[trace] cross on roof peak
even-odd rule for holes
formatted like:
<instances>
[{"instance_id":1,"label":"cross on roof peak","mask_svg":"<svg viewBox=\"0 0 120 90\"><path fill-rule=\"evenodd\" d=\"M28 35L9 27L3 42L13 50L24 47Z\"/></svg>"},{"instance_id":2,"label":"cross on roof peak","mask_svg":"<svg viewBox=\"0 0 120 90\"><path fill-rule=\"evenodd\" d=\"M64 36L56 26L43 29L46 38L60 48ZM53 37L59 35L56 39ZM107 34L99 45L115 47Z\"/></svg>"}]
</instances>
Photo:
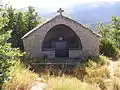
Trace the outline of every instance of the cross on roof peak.
<instances>
[{"instance_id":1,"label":"cross on roof peak","mask_svg":"<svg viewBox=\"0 0 120 90\"><path fill-rule=\"evenodd\" d=\"M64 11L64 9L63 11L61 7L57 12L60 13L61 16L62 14Z\"/></svg>"}]
</instances>

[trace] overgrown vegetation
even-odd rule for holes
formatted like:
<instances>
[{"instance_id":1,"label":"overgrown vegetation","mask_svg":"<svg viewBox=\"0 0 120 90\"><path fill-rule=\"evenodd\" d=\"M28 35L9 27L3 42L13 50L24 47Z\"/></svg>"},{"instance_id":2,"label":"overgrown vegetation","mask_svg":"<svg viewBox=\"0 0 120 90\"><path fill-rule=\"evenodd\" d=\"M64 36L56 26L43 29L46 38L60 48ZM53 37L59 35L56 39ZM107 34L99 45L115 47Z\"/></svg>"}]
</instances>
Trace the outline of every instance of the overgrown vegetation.
<instances>
[{"instance_id":1,"label":"overgrown vegetation","mask_svg":"<svg viewBox=\"0 0 120 90\"><path fill-rule=\"evenodd\" d=\"M23 36L25 34L29 31L33 29L35 27L40 23L41 23L41 18L38 13L39 12L36 12L34 8L30 6L26 9L28 10L23 11L19 10L14 10L16 9L12 8L12 6L7 5L6 9L5 7L6 15L7 19L8 17L8 21L7 23L4 27L3 29L6 31L12 30L10 31L12 31L11 34L11 38L9 38L9 42L10 42L12 47L16 48L20 48L20 50L24 50L23 45L22 39L21 39Z\"/></svg>"},{"instance_id":2,"label":"overgrown vegetation","mask_svg":"<svg viewBox=\"0 0 120 90\"><path fill-rule=\"evenodd\" d=\"M22 63L21 64L20 60L17 60L13 62L14 64L15 65L11 67L11 71L12 69L11 73L12 73L10 77L12 78L7 82L5 83L4 84L2 88L4 90L29 90L30 88L28 87L32 84L33 84L34 81L38 78L39 78L39 75L36 74L29 70L29 68L25 68L27 67Z\"/></svg>"},{"instance_id":3,"label":"overgrown vegetation","mask_svg":"<svg viewBox=\"0 0 120 90\"><path fill-rule=\"evenodd\" d=\"M112 22L108 24L99 23L97 26L97 28L99 31L99 32L102 36L101 40L99 41L101 41L100 48L100 53L105 55L109 57L115 57L118 51L117 48L120 49L120 17L112 17Z\"/></svg>"},{"instance_id":4,"label":"overgrown vegetation","mask_svg":"<svg viewBox=\"0 0 120 90\"><path fill-rule=\"evenodd\" d=\"M100 90L99 87L98 87L94 85L88 84L84 82L82 82L76 78L65 76L61 76L63 77L49 77L48 81L48 85L46 89L47 90Z\"/></svg>"},{"instance_id":5,"label":"overgrown vegetation","mask_svg":"<svg viewBox=\"0 0 120 90\"><path fill-rule=\"evenodd\" d=\"M106 90L107 87L105 83L105 80L110 78L110 74L107 68L108 63L109 65L109 59L108 61L107 57L101 56L97 58L95 58L87 59L86 61L75 67L74 72L75 76L79 78L81 80L91 84L97 84L102 90Z\"/></svg>"},{"instance_id":6,"label":"overgrown vegetation","mask_svg":"<svg viewBox=\"0 0 120 90\"><path fill-rule=\"evenodd\" d=\"M112 19L112 23L104 25L105 24L98 24L98 28L99 32L102 36L101 40L100 41L100 53L103 54L98 57L94 58L89 58L85 60L79 65L78 65L70 70L73 71L69 76L56 77L54 76L48 76L46 80L47 85L46 90L74 90L72 89L79 90L120 90L120 67L119 63L120 57L120 17L113 17ZM0 1L0 89L7 90L29 90L29 85L33 83L39 76L33 72L28 69L24 64L20 62L21 60L21 56L23 56L23 53L17 48L12 48L14 47L18 47L22 50L23 50L23 46L21 38L25 33L32 29L38 24L41 22L40 18L38 14L35 10L34 8L29 6L27 11L18 11L14 9L10 6L4 7ZM109 71L108 68L110 59L113 60L113 59L118 60L117 63L115 70L113 75L111 77L110 70ZM47 68L48 71L57 72L59 71L55 67L52 71L51 68ZM46 77L43 75L42 73L43 77ZM112 58L115 57L117 58Z\"/></svg>"},{"instance_id":7,"label":"overgrown vegetation","mask_svg":"<svg viewBox=\"0 0 120 90\"><path fill-rule=\"evenodd\" d=\"M11 32L10 30L6 32L6 30L2 28L6 27L4 26L8 24L9 19L7 17L6 12L1 4L0 7L1 5L0 10L0 89L2 85L2 84L8 80L9 80L9 78L11 71L10 67L14 65L13 64L12 61L19 58L21 55L22 57L22 55L18 49L16 48L11 48L11 44L9 43L7 43L7 41L10 36L10 32Z\"/></svg>"},{"instance_id":8,"label":"overgrown vegetation","mask_svg":"<svg viewBox=\"0 0 120 90\"><path fill-rule=\"evenodd\" d=\"M106 55L104 56L115 57L117 54L117 49L116 48L110 40L103 38L101 40L100 49L100 53Z\"/></svg>"}]
</instances>

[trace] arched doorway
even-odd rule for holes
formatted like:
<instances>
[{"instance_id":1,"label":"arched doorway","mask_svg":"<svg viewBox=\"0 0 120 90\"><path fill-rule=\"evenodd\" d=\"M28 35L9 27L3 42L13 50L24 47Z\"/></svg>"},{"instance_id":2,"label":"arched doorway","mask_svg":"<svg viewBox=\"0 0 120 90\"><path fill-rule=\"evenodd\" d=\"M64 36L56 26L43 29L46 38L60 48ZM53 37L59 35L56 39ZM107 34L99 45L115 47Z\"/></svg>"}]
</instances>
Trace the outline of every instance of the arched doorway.
<instances>
[{"instance_id":1,"label":"arched doorway","mask_svg":"<svg viewBox=\"0 0 120 90\"><path fill-rule=\"evenodd\" d=\"M75 50L73 49L78 49L82 50L82 46L81 41L80 39L74 31L69 27L63 24L58 24L60 25L57 25L51 28L47 33L42 44L42 48L43 52L45 49L45 51L50 50L55 50L55 56L58 57L69 57L69 50L71 49Z\"/></svg>"}]
</instances>

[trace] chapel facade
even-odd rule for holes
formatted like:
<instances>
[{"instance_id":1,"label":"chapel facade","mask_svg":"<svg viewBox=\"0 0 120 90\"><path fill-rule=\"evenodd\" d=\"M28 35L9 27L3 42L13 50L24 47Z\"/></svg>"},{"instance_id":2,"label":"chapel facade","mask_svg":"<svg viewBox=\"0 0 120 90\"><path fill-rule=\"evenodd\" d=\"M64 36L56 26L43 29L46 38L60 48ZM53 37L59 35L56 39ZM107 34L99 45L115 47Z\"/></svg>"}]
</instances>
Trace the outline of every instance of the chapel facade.
<instances>
[{"instance_id":1,"label":"chapel facade","mask_svg":"<svg viewBox=\"0 0 120 90\"><path fill-rule=\"evenodd\" d=\"M46 22L39 25L27 33L22 37L23 41L24 47L26 54L27 57L38 58L40 58L44 56L47 56L47 58L85 58L89 56L98 56L99 54L99 40L100 36L93 31L85 27L81 24L67 17L62 14L63 10L61 9L57 12L59 12L59 15L57 15L53 18Z\"/></svg>"}]
</instances>

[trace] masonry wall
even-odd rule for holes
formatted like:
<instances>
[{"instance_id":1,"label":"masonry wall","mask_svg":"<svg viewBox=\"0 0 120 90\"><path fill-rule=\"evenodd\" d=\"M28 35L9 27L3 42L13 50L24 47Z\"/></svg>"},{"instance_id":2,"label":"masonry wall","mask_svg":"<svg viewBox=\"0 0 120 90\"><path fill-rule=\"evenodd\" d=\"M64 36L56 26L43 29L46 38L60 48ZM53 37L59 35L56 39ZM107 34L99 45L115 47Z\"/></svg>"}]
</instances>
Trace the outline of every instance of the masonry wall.
<instances>
[{"instance_id":1,"label":"masonry wall","mask_svg":"<svg viewBox=\"0 0 120 90\"><path fill-rule=\"evenodd\" d=\"M70 50L69 53L69 57L80 57L95 56L99 55L99 37L86 28L83 27L83 26L76 22L61 15L59 15L57 16L51 20L44 24L38 28L32 33L28 35L28 36L23 39L24 46L26 53L28 57L40 57L44 55L45 54L47 54L49 58L50 57L54 57L55 55L55 51L42 51L42 43L44 39L44 38L47 33L52 27L57 25L62 24L69 26L79 37L81 41L82 45L82 50Z\"/></svg>"}]
</instances>

